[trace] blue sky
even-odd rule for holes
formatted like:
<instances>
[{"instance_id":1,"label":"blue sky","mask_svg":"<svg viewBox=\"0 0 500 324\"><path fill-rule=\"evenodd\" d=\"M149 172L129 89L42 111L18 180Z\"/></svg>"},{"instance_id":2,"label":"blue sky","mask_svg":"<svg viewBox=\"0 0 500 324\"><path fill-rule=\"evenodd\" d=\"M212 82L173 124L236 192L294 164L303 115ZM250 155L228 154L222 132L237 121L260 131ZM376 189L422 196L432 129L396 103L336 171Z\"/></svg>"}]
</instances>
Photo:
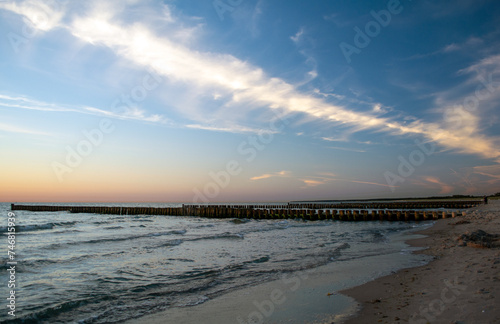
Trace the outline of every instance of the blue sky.
<instances>
[{"instance_id":1,"label":"blue sky","mask_svg":"<svg viewBox=\"0 0 500 324\"><path fill-rule=\"evenodd\" d=\"M463 194L488 194L500 191L500 134L498 124L500 89L499 3L492 1L313 1L227 0L205 1L45 1L0 1L0 103L1 199L7 201L166 201L178 202L269 201L421 196Z\"/></svg>"}]
</instances>

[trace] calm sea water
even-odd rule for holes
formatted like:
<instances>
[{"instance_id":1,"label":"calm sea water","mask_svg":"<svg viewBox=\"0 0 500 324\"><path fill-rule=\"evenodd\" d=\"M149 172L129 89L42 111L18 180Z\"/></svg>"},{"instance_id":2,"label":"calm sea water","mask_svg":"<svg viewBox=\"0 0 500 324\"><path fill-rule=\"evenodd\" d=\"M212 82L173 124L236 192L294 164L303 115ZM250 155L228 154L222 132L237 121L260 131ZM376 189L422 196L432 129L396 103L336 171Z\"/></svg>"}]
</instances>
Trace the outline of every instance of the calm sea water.
<instances>
[{"instance_id":1,"label":"calm sea water","mask_svg":"<svg viewBox=\"0 0 500 324\"><path fill-rule=\"evenodd\" d=\"M73 214L66 212L53 213L16 211L16 257L18 262L16 277L16 317L9 316L5 297L0 315L0 322L85 323L116 323L176 307L193 307L230 291L276 279L283 274L319 267L332 262L347 262L368 257L402 253L400 244L392 244L391 237L429 226L429 223L371 222L354 223L333 221L208 219L204 218L136 215L123 215ZM2 296L8 297L7 237L2 235L1 254L4 270L1 274ZM10 204L0 204L0 230L5 234ZM154 207L178 206L174 204L148 204ZM134 204L114 204L118 206L134 206Z\"/></svg>"}]
</instances>

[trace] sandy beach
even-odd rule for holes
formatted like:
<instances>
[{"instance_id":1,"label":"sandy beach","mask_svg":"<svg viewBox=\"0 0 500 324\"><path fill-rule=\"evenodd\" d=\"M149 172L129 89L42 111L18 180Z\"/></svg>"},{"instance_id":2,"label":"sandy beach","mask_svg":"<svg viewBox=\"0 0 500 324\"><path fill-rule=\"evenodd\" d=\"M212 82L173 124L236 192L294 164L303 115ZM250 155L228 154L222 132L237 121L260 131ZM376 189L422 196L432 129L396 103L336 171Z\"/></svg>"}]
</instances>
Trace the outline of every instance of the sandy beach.
<instances>
[{"instance_id":1,"label":"sandy beach","mask_svg":"<svg viewBox=\"0 0 500 324\"><path fill-rule=\"evenodd\" d=\"M334 263L309 271L301 272L294 277L294 286L290 281L280 280L238 290L210 300L196 307L176 308L127 321L128 324L143 323L314 323L321 324L342 323L346 324L385 323L436 323L473 324L500 323L500 311L495 298L500 289L500 237L492 234L500 234L500 201L491 201L487 204L468 210L465 216L438 220L434 226L412 235L419 238L405 242L414 247L428 247L413 253L433 256L434 260L421 267L410 267L372 281L366 278L361 280L355 269L360 269L368 261L374 274L381 271L396 259L392 257L359 260L360 264ZM353 287L344 290L338 286ZM367 283L360 285L359 280Z\"/></svg>"},{"instance_id":2,"label":"sandy beach","mask_svg":"<svg viewBox=\"0 0 500 324\"><path fill-rule=\"evenodd\" d=\"M442 323L471 324L500 323L500 313L498 298L500 290L500 235L485 236L477 230L481 230L489 234L500 234L500 200L490 201L489 205L483 205L467 211L466 216L439 220L433 227L421 232L426 238L414 240L407 242L414 246L429 247L419 252L434 256L434 260L425 266L402 270L396 273L341 292L343 294L353 297L358 301L360 312L348 320L345 324L370 323Z\"/></svg>"}]
</instances>

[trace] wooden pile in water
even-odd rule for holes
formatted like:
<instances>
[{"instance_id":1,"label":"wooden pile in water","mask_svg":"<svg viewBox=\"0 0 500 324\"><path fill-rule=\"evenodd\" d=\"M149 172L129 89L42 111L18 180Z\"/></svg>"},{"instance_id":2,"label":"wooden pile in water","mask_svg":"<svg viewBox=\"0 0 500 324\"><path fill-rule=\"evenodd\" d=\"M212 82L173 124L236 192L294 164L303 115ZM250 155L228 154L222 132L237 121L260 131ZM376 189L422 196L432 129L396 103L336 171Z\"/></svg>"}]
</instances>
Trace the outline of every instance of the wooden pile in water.
<instances>
[{"instance_id":1,"label":"wooden pile in water","mask_svg":"<svg viewBox=\"0 0 500 324\"><path fill-rule=\"evenodd\" d=\"M431 209L443 208L456 210L469 208L479 205L482 201L423 201L421 202L367 203L316 204L304 204L294 203L274 205L182 205L182 207L133 207L79 206L24 205L11 204L11 210L24 210L36 212L52 212L67 211L73 213L111 214L120 215L154 215L177 216L190 216L214 218L242 218L265 219L289 219L287 218L310 220L368 221L382 220L389 221L412 221L433 220L441 218L456 217L457 211L450 212L441 210L428 211ZM427 209L423 211L418 209Z\"/></svg>"}]
</instances>

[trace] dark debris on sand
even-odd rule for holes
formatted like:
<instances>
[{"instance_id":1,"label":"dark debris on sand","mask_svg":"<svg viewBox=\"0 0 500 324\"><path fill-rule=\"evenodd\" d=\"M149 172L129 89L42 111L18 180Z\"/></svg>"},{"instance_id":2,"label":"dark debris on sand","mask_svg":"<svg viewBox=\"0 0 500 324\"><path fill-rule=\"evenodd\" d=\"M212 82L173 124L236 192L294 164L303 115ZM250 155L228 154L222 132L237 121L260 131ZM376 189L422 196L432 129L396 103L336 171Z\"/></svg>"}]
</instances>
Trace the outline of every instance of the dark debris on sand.
<instances>
[{"instance_id":1,"label":"dark debris on sand","mask_svg":"<svg viewBox=\"0 0 500 324\"><path fill-rule=\"evenodd\" d=\"M467 232L459 236L457 239L459 242L459 246L468 246L478 248L495 248L500 247L500 234L489 234L482 230L477 230L471 233Z\"/></svg>"}]
</instances>

